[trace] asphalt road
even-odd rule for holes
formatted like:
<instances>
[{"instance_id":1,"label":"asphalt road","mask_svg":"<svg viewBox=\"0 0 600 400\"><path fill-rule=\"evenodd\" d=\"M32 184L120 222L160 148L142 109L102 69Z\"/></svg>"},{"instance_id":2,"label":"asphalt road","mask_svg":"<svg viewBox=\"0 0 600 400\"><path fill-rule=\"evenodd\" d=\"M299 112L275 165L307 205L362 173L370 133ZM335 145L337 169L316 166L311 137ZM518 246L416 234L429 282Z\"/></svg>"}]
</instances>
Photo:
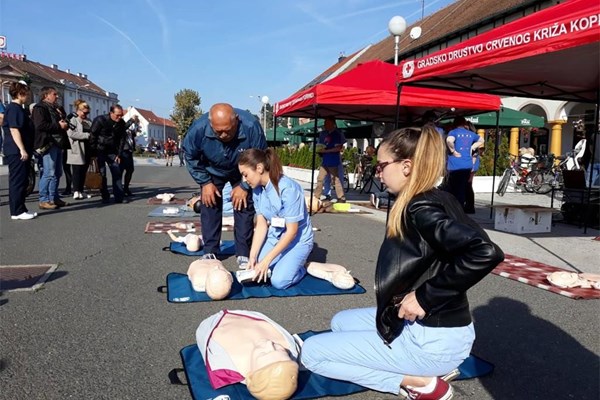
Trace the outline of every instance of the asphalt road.
<instances>
[{"instance_id":1,"label":"asphalt road","mask_svg":"<svg viewBox=\"0 0 600 400\"><path fill-rule=\"evenodd\" d=\"M134 176L134 201L128 204L104 205L95 197L54 212L42 212L34 221L10 221L7 202L7 176L0 177L0 208L1 264L58 263L60 268L39 292L13 292L0 294L0 399L190 399L187 387L170 385L166 374L173 368L181 366L179 349L195 342L195 329L203 318L223 308L256 310L268 315L292 332L327 329L333 313L347 308L372 306L374 302L373 281L375 258L384 233L382 215L316 215L312 222L318 229L313 259L330 261L347 266L368 291L363 295L275 298L171 305L156 289L170 272L185 272L192 259L160 250L169 243L167 235L142 233L152 207L146 204L146 199L161 192L192 193L196 188L184 167L138 166ZM477 334L474 353L496 365L492 376L453 383L456 399L599 399L600 324L598 300L575 300L490 274L469 293ZM532 242L518 235L495 235L506 252L527 252L521 242ZM568 255L562 256L559 245L548 245L556 257L565 260L582 258L597 266L598 253L576 256L572 245ZM370 391L349 397L355 399L390 399L396 397ZM590 238L551 237L568 247L570 243L582 243ZM37 200L31 196L28 205L32 211L37 211ZM229 269L235 269L233 256L224 262ZM485 209L476 216L483 219Z\"/></svg>"}]
</instances>

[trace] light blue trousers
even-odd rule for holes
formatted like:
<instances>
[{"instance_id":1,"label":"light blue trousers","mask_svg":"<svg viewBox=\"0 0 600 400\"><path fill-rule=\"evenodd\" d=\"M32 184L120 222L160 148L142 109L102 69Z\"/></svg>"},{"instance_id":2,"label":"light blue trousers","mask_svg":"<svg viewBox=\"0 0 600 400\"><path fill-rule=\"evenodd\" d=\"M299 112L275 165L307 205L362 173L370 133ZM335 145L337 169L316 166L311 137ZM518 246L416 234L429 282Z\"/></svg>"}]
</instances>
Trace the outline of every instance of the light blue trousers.
<instances>
[{"instance_id":1,"label":"light blue trousers","mask_svg":"<svg viewBox=\"0 0 600 400\"><path fill-rule=\"evenodd\" d=\"M475 336L473 324L464 327L452 328L434 328L424 326L417 322L407 322L400 336L393 341L390 347L386 346L376 331L375 322L375 308L344 310L335 315L331 322L332 332L315 335L307 339L302 347L301 358L302 364L311 371L330 378L352 382L377 391L398 394L404 375L428 377L441 376L456 368L469 356Z\"/></svg>"},{"instance_id":2,"label":"light blue trousers","mask_svg":"<svg viewBox=\"0 0 600 400\"><path fill-rule=\"evenodd\" d=\"M308 244L297 243L289 247L274 259L270 265L271 271L271 276L270 280L272 286L278 289L285 289L299 282L306 274L306 269L305 265L310 252L312 251L313 243ZM265 257L277 243L277 239L267 238L259 254L259 261Z\"/></svg>"}]
</instances>

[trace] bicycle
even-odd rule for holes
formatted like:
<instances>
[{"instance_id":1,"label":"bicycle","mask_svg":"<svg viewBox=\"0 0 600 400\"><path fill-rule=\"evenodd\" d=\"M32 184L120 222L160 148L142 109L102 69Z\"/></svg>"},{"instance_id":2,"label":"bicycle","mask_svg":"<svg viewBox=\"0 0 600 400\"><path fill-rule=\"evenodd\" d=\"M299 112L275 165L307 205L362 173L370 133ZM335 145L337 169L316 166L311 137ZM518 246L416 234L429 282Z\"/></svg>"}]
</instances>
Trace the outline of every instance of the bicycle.
<instances>
[{"instance_id":1,"label":"bicycle","mask_svg":"<svg viewBox=\"0 0 600 400\"><path fill-rule=\"evenodd\" d=\"M350 161L344 161L342 162L343 168L343 172L344 186L343 188L346 193L349 191L350 187L349 173L349 169Z\"/></svg>"},{"instance_id":2,"label":"bicycle","mask_svg":"<svg viewBox=\"0 0 600 400\"><path fill-rule=\"evenodd\" d=\"M547 158L542 168L533 171L529 174L528 179L530 181L530 185L535 193L542 194L547 194L553 189L560 189L563 185L563 181L562 172L567 169L567 166L570 159L569 153L563 157L558 157L561 163L555 164L555 159L558 159L551 153Z\"/></svg>"},{"instance_id":3,"label":"bicycle","mask_svg":"<svg viewBox=\"0 0 600 400\"><path fill-rule=\"evenodd\" d=\"M533 192L532 181L527 179L527 177L531 172L528 167L522 166L521 162L518 163L519 157L511 154L510 157L510 166L505 169L496 192L500 196L504 195L511 180L516 187L521 187L528 192Z\"/></svg>"}]
</instances>

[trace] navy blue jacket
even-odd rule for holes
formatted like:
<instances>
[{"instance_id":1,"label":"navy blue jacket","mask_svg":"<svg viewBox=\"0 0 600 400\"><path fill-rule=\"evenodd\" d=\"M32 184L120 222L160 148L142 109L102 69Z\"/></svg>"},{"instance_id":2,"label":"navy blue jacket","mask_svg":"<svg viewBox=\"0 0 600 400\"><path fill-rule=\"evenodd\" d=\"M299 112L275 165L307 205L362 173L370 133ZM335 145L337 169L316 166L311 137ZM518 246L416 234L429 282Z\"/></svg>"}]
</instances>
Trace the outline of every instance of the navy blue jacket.
<instances>
[{"instance_id":1,"label":"navy blue jacket","mask_svg":"<svg viewBox=\"0 0 600 400\"><path fill-rule=\"evenodd\" d=\"M239 156L244 150L252 148L267 149L266 139L259 121L255 116L244 110L234 109L239 117L237 136L229 142L225 143L218 139L210 124L207 112L191 125L183 141L182 148L184 152L188 170L193 178L200 186L212 181L211 175L236 181L241 179L238 167Z\"/></svg>"}]
</instances>

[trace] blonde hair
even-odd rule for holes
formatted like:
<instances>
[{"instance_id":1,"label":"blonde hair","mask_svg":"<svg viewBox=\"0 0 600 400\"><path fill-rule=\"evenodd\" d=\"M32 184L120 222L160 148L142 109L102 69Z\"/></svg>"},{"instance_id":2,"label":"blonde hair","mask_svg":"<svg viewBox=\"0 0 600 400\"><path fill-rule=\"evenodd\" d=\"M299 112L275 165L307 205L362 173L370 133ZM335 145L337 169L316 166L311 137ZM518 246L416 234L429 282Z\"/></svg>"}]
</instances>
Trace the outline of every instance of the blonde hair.
<instances>
[{"instance_id":1,"label":"blonde hair","mask_svg":"<svg viewBox=\"0 0 600 400\"><path fill-rule=\"evenodd\" d=\"M82 99L78 99L74 101L74 107L75 111L80 110L80 109L82 110L86 109L89 110L90 108L88 104Z\"/></svg>"},{"instance_id":2,"label":"blonde hair","mask_svg":"<svg viewBox=\"0 0 600 400\"><path fill-rule=\"evenodd\" d=\"M281 361L270 364L250 374L246 379L246 384L250 394L259 400L282 400L289 399L293 395L297 388L298 374L298 364L294 361L288 360L286 361Z\"/></svg>"},{"instance_id":3,"label":"blonde hair","mask_svg":"<svg viewBox=\"0 0 600 400\"><path fill-rule=\"evenodd\" d=\"M394 160L410 159L412 163L411 171L404 189L399 193L394 205L391 210L387 231L388 237L396 237L403 238L406 215L406 210L410 201L417 195L435 188L439 180L445 173L445 145L440 134L432 124L427 124L422 128L406 128L393 131L381 142L380 147L385 146L388 152L394 155Z\"/></svg>"}]
</instances>

